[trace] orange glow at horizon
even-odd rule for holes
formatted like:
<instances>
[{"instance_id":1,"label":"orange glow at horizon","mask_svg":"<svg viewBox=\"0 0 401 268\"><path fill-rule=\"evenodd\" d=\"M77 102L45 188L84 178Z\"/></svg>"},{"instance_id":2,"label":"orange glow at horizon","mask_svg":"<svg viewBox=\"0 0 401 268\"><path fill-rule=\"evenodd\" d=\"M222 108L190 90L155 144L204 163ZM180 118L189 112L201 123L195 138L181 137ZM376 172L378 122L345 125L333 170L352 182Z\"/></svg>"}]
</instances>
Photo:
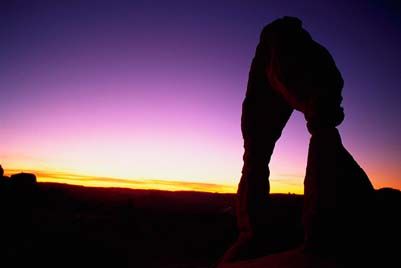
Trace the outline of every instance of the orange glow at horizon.
<instances>
[{"instance_id":1,"label":"orange glow at horizon","mask_svg":"<svg viewBox=\"0 0 401 268\"><path fill-rule=\"evenodd\" d=\"M93 187L118 188L145 189L173 191L194 191L207 192L230 193L235 192L236 188L232 186L228 185L205 183L175 181L148 179L138 179L134 180L106 177L99 177L82 175L72 174L61 172L52 172L32 170L24 170L24 172L32 173L36 175L38 182L50 182ZM11 170L6 170L9 175L21 172L20 170L15 169Z\"/></svg>"},{"instance_id":2,"label":"orange glow at horizon","mask_svg":"<svg viewBox=\"0 0 401 268\"><path fill-rule=\"evenodd\" d=\"M6 175L10 175L22 172L32 173L36 175L38 182L48 182L59 183L92 187L119 188L125 188L149 190L181 191L193 191L217 193L236 193L237 185L231 184L219 184L199 182L177 181L153 179L126 179L107 177L100 177L74 174L63 172L56 172L22 169L5 169ZM278 182L272 193L288 193L303 194L303 190L297 185L290 185Z\"/></svg>"}]
</instances>

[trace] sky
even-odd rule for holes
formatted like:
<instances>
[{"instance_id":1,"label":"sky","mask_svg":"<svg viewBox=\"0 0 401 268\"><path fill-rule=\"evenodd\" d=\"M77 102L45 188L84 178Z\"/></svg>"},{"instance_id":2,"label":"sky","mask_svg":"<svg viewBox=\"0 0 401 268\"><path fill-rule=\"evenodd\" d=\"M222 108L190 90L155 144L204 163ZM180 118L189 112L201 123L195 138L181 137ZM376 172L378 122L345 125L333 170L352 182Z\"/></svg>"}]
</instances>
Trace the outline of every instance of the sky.
<instances>
[{"instance_id":1,"label":"sky","mask_svg":"<svg viewBox=\"0 0 401 268\"><path fill-rule=\"evenodd\" d=\"M401 189L401 130L399 117L401 113L401 7L397 1L142 1L66 1L6 1L0 1L0 161L8 174L23 171L34 172L40 181L52 181L94 186L195 190L234 192L241 176L243 144L240 128L241 104L244 97L250 64L263 26L282 16L295 16L301 19L306 30L331 53L344 78L343 103L346 118L339 128L345 146L369 176L375 188L390 187ZM276 147L271 163L271 192L285 192L302 193L309 138L303 115L295 111Z\"/></svg>"}]
</instances>

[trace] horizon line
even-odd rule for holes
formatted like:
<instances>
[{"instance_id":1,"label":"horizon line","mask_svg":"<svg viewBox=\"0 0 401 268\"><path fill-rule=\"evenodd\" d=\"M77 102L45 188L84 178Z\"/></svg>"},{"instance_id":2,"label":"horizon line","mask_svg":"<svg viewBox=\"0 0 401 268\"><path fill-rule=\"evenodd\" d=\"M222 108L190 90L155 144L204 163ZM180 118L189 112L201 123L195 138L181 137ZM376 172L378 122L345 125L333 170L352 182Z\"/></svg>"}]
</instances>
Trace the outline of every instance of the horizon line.
<instances>
[{"instance_id":1,"label":"horizon line","mask_svg":"<svg viewBox=\"0 0 401 268\"><path fill-rule=\"evenodd\" d=\"M23 172L24 173L34 173L38 182L50 182L84 186L89 187L116 188L126 188L142 190L154 190L177 191L191 191L217 193L236 193L236 186L232 185L201 182L191 182L175 180L171 180L138 178L133 179L101 176L81 175L76 173L60 171L48 171L32 169L4 169L6 175L11 175Z\"/></svg>"},{"instance_id":2,"label":"horizon line","mask_svg":"<svg viewBox=\"0 0 401 268\"><path fill-rule=\"evenodd\" d=\"M86 175L81 175L76 173L63 171L49 171L33 169L20 169L13 168L9 169L4 169L6 175L11 175L23 172L35 174L38 182L49 182L90 187L115 188L125 188L143 190L181 191L190 191L216 193L228 193L235 194L237 191L237 184L226 184L210 183L195 181L188 182L188 181L146 178L139 178L131 179L125 178L109 177ZM303 194L303 192L291 191L285 191L271 191L271 193L282 193Z\"/></svg>"}]
</instances>

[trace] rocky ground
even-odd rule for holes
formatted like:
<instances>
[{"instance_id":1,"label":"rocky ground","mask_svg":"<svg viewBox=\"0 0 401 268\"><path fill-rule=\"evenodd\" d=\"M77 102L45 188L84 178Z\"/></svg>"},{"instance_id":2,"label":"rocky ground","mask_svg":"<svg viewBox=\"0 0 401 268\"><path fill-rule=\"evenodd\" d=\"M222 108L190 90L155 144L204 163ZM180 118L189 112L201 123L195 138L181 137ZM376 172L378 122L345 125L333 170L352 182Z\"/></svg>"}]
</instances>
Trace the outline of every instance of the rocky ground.
<instances>
[{"instance_id":1,"label":"rocky ground","mask_svg":"<svg viewBox=\"0 0 401 268\"><path fill-rule=\"evenodd\" d=\"M1 262L9 265L4 267L27 265L34 267L55 267L59 266L90 267L102 266L123 267L214 267L225 251L237 236L234 213L235 195L192 192L174 192L109 188L93 188L47 183L35 183L31 185L20 185L1 182L0 187L0 206L1 212L0 235L1 239L0 254ZM275 229L275 234L269 242L287 250L299 248L302 244L303 234L301 221L303 197L298 195L272 194L271 214L274 219L267 228ZM399 238L399 216L401 199L399 190L383 189L377 192L381 203L392 204L380 210L383 223L376 231L393 241ZM252 267L266 267L266 260L272 260L266 257L259 260L247 262ZM245 262L232 267L247 267ZM392 249L399 250L399 243Z\"/></svg>"}]
</instances>

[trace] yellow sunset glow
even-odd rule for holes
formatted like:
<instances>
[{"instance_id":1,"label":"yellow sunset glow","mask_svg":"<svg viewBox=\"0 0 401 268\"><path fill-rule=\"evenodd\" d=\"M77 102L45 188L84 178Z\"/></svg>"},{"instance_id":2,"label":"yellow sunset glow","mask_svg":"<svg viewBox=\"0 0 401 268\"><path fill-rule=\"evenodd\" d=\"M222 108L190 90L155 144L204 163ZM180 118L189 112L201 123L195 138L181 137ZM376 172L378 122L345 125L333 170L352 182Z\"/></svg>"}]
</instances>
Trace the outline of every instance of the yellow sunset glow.
<instances>
[{"instance_id":1,"label":"yellow sunset glow","mask_svg":"<svg viewBox=\"0 0 401 268\"><path fill-rule=\"evenodd\" d=\"M150 179L126 179L107 177L99 177L73 174L62 172L53 172L33 170L7 169L6 174L10 175L22 172L34 173L37 177L38 182L46 182L61 183L92 187L116 187L136 189L147 189L173 191L194 191L220 193L235 193L237 189L237 185L207 183L182 181ZM284 193L288 192L293 193L302 194L302 189L297 185L290 185L277 182L275 184L273 179L274 189L273 193Z\"/></svg>"}]
</instances>

